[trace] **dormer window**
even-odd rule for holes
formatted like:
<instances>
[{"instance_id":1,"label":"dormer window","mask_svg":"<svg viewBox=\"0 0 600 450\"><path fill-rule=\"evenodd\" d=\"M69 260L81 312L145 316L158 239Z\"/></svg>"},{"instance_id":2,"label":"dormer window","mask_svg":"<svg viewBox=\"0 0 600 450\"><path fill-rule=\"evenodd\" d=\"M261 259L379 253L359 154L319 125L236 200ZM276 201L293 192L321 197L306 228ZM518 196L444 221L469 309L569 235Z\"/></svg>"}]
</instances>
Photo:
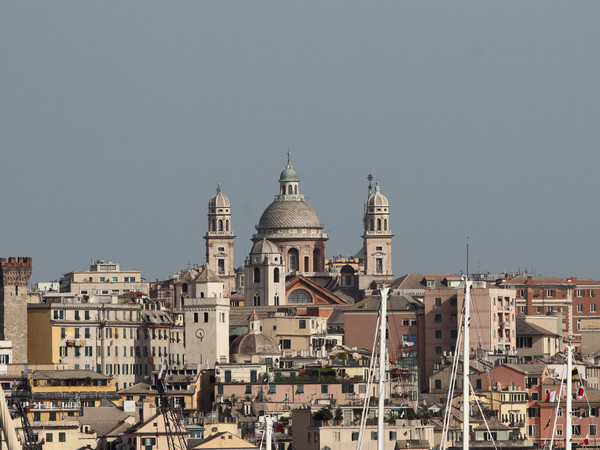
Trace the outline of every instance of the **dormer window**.
<instances>
[{"instance_id":1,"label":"dormer window","mask_svg":"<svg viewBox=\"0 0 600 450\"><path fill-rule=\"evenodd\" d=\"M429 288L433 288L435 284L434 280L426 280L426 286Z\"/></svg>"}]
</instances>

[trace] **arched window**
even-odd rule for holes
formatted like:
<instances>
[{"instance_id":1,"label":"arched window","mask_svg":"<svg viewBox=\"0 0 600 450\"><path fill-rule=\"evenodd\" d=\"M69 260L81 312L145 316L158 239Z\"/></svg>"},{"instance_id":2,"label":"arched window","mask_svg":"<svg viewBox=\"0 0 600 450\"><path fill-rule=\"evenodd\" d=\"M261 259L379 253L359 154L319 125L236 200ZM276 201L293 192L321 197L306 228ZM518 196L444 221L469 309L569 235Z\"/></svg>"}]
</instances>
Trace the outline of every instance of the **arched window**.
<instances>
[{"instance_id":1,"label":"arched window","mask_svg":"<svg viewBox=\"0 0 600 450\"><path fill-rule=\"evenodd\" d=\"M378 218L377 221L377 231L380 231L381 229L381 219Z\"/></svg>"},{"instance_id":2,"label":"arched window","mask_svg":"<svg viewBox=\"0 0 600 450\"><path fill-rule=\"evenodd\" d=\"M285 186L281 186L281 195L285 195L286 191L286 190Z\"/></svg>"},{"instance_id":3,"label":"arched window","mask_svg":"<svg viewBox=\"0 0 600 450\"><path fill-rule=\"evenodd\" d=\"M279 268L275 268L273 274L273 281L276 283L280 282L279 281Z\"/></svg>"},{"instance_id":4,"label":"arched window","mask_svg":"<svg viewBox=\"0 0 600 450\"><path fill-rule=\"evenodd\" d=\"M294 193L297 194L298 193L297 190L297 185L295 185L294 188Z\"/></svg>"},{"instance_id":5,"label":"arched window","mask_svg":"<svg viewBox=\"0 0 600 450\"><path fill-rule=\"evenodd\" d=\"M224 221L220 220L218 222L218 231L223 231L223 222Z\"/></svg>"},{"instance_id":6,"label":"arched window","mask_svg":"<svg viewBox=\"0 0 600 450\"><path fill-rule=\"evenodd\" d=\"M373 224L373 220L371 217L369 224L369 230L372 231L374 230Z\"/></svg>"},{"instance_id":7,"label":"arched window","mask_svg":"<svg viewBox=\"0 0 600 450\"><path fill-rule=\"evenodd\" d=\"M200 298L205 298L204 292L201 292L200 294Z\"/></svg>"},{"instance_id":8,"label":"arched window","mask_svg":"<svg viewBox=\"0 0 600 450\"><path fill-rule=\"evenodd\" d=\"M216 231L216 220L213 219L211 223L212 223L212 230L210 231Z\"/></svg>"},{"instance_id":9,"label":"arched window","mask_svg":"<svg viewBox=\"0 0 600 450\"><path fill-rule=\"evenodd\" d=\"M260 281L260 270L257 266L257 268L254 268L254 283L259 283Z\"/></svg>"},{"instance_id":10,"label":"arched window","mask_svg":"<svg viewBox=\"0 0 600 450\"><path fill-rule=\"evenodd\" d=\"M299 257L298 250L293 248L288 251L288 267L289 271L298 271L299 269Z\"/></svg>"},{"instance_id":11,"label":"arched window","mask_svg":"<svg viewBox=\"0 0 600 450\"><path fill-rule=\"evenodd\" d=\"M276 295L274 297L275 306L276 304L278 307L279 303L279 297L280 296Z\"/></svg>"},{"instance_id":12,"label":"arched window","mask_svg":"<svg viewBox=\"0 0 600 450\"><path fill-rule=\"evenodd\" d=\"M226 231L229 231L229 220L226 220Z\"/></svg>"},{"instance_id":13,"label":"arched window","mask_svg":"<svg viewBox=\"0 0 600 450\"><path fill-rule=\"evenodd\" d=\"M321 270L321 259L320 250L319 248L315 248L313 252L313 271L316 272L320 272Z\"/></svg>"},{"instance_id":14,"label":"arched window","mask_svg":"<svg viewBox=\"0 0 600 450\"><path fill-rule=\"evenodd\" d=\"M291 195L293 194L293 187L294 186L290 185L288 187L288 194Z\"/></svg>"},{"instance_id":15,"label":"arched window","mask_svg":"<svg viewBox=\"0 0 600 450\"><path fill-rule=\"evenodd\" d=\"M293 291L289 294L288 299L288 303L293 304L310 303L314 303L311 294L307 290L299 288Z\"/></svg>"},{"instance_id":16,"label":"arched window","mask_svg":"<svg viewBox=\"0 0 600 450\"><path fill-rule=\"evenodd\" d=\"M257 292L254 296L254 306L260 306L260 296Z\"/></svg>"},{"instance_id":17,"label":"arched window","mask_svg":"<svg viewBox=\"0 0 600 450\"><path fill-rule=\"evenodd\" d=\"M187 284L183 284L182 287L182 293L188 293L188 286Z\"/></svg>"},{"instance_id":18,"label":"arched window","mask_svg":"<svg viewBox=\"0 0 600 450\"><path fill-rule=\"evenodd\" d=\"M387 231L388 229L388 223L387 219L384 219L384 230Z\"/></svg>"}]
</instances>

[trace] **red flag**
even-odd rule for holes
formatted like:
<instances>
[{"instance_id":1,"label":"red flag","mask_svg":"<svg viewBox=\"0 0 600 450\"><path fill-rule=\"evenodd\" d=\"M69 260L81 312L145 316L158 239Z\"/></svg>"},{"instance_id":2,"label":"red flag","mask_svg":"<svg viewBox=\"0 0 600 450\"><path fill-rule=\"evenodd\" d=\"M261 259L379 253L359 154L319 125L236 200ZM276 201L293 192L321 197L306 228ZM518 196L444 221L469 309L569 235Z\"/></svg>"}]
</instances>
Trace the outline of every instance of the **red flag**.
<instances>
[{"instance_id":1,"label":"red flag","mask_svg":"<svg viewBox=\"0 0 600 450\"><path fill-rule=\"evenodd\" d=\"M584 445L589 445L589 432L584 439L583 442Z\"/></svg>"},{"instance_id":2,"label":"red flag","mask_svg":"<svg viewBox=\"0 0 600 450\"><path fill-rule=\"evenodd\" d=\"M577 394L579 398L583 398L584 394L584 390L583 386L580 386L578 390Z\"/></svg>"},{"instance_id":3,"label":"red flag","mask_svg":"<svg viewBox=\"0 0 600 450\"><path fill-rule=\"evenodd\" d=\"M545 402L555 402L556 396L556 392L554 391L546 393L546 397Z\"/></svg>"}]
</instances>

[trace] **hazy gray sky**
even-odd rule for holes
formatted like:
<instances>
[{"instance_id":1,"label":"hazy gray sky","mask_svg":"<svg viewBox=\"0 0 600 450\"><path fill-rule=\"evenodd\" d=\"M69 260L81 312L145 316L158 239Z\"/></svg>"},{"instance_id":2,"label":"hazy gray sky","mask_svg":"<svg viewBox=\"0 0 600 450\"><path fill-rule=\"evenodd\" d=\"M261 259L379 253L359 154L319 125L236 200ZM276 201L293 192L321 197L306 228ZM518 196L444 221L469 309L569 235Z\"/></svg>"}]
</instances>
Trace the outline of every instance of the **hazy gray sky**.
<instances>
[{"instance_id":1,"label":"hazy gray sky","mask_svg":"<svg viewBox=\"0 0 600 450\"><path fill-rule=\"evenodd\" d=\"M600 114L599 1L304 1L300 2L212 1L60 1L4 2L0 7L0 110L1 256L33 256L33 281L52 280L71 270L85 268L91 259L111 259L141 270L146 279L164 278L192 263L204 263L207 204L219 180L231 201L236 235L236 266L242 263L260 215L278 191L278 179L290 147L301 181L300 188L328 231L327 256L354 253L361 247L362 215L369 172L373 174L390 202L395 275L411 272L457 272L465 267L465 239L470 235L472 270L534 269L539 274L600 277L598 262L598 186Z\"/></svg>"}]
</instances>

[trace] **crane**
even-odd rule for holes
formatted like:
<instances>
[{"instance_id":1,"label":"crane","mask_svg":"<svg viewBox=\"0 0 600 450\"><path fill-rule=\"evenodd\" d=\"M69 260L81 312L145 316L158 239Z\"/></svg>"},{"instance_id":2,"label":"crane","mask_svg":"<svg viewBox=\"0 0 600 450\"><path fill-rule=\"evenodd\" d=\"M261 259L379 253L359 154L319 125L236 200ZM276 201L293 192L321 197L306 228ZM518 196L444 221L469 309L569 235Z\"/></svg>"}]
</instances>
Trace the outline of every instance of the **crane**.
<instances>
[{"instance_id":1,"label":"crane","mask_svg":"<svg viewBox=\"0 0 600 450\"><path fill-rule=\"evenodd\" d=\"M187 442L185 436L185 431L179 423L178 417L172 406L168 396L165 380L167 373L167 363L164 361L159 372L156 383L157 388L159 395L159 410L163 417L165 425L165 431L169 450L187 450L188 448Z\"/></svg>"}]
</instances>

